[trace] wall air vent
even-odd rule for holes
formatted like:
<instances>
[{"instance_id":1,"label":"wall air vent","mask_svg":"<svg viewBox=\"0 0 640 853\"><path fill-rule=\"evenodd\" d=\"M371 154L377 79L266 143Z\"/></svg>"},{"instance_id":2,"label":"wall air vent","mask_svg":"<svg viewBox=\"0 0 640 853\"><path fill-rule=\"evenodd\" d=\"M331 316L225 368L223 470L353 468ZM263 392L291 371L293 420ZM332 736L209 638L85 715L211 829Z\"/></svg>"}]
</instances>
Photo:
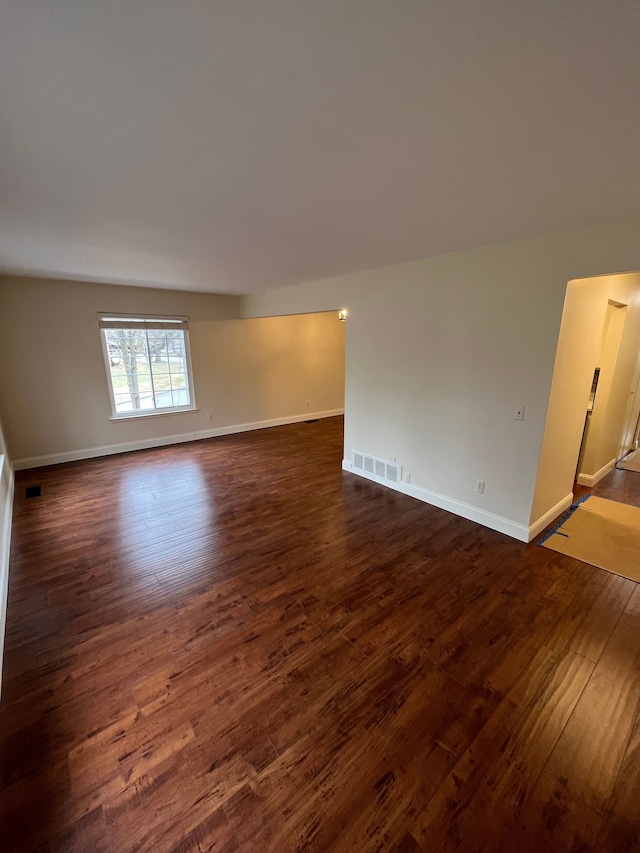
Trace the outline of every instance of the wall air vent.
<instances>
[{"instance_id":1,"label":"wall air vent","mask_svg":"<svg viewBox=\"0 0 640 853\"><path fill-rule=\"evenodd\" d=\"M386 463L386 479L390 480L396 483L400 482L400 478L399 469L396 464L392 464Z\"/></svg>"},{"instance_id":2,"label":"wall air vent","mask_svg":"<svg viewBox=\"0 0 640 853\"><path fill-rule=\"evenodd\" d=\"M357 472L362 473L366 476L370 475L372 479L400 484L402 476L402 467L396 463L377 458L367 454L354 450L352 453L352 469Z\"/></svg>"}]
</instances>

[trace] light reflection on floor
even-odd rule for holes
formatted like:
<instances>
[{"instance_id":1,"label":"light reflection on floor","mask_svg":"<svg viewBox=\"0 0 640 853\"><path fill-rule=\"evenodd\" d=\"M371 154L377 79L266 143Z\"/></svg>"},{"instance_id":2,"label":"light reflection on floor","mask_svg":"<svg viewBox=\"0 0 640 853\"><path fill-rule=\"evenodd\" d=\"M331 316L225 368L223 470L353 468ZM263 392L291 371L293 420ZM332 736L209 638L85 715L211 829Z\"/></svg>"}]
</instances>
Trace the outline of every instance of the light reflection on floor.
<instances>
[{"instance_id":1,"label":"light reflection on floor","mask_svg":"<svg viewBox=\"0 0 640 853\"><path fill-rule=\"evenodd\" d=\"M217 535L211 533L215 512L211 486L207 481L196 461L186 458L170 461L160 460L155 464L146 459L143 464L120 474L117 527L122 549L122 569L134 575L153 573L159 578L178 573L182 576L200 571L211 557Z\"/></svg>"}]
</instances>

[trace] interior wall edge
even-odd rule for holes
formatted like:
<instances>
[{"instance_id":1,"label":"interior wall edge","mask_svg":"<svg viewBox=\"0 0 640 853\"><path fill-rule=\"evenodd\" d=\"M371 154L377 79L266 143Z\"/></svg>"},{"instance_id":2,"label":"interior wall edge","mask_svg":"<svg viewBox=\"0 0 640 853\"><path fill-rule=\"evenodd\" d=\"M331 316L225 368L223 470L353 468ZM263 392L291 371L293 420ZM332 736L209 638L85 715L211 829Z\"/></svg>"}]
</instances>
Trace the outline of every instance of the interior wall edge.
<instances>
[{"instance_id":1,"label":"interior wall edge","mask_svg":"<svg viewBox=\"0 0 640 853\"><path fill-rule=\"evenodd\" d=\"M580 473L577 477L578 484L589 487L593 487L609 473L615 468L616 462L617 460L614 458L592 475Z\"/></svg>"},{"instance_id":2,"label":"interior wall edge","mask_svg":"<svg viewBox=\"0 0 640 853\"><path fill-rule=\"evenodd\" d=\"M531 542L541 532L572 505L574 498L573 493L570 493L529 526L529 536L528 541Z\"/></svg>"},{"instance_id":3,"label":"interior wall edge","mask_svg":"<svg viewBox=\"0 0 640 853\"><path fill-rule=\"evenodd\" d=\"M404 494L468 520L474 522L525 543L529 541L529 528L518 522L421 487L412 483L408 484L404 483L395 484L371 474L354 469L351 463L345 459L342 463L343 470Z\"/></svg>"}]
</instances>

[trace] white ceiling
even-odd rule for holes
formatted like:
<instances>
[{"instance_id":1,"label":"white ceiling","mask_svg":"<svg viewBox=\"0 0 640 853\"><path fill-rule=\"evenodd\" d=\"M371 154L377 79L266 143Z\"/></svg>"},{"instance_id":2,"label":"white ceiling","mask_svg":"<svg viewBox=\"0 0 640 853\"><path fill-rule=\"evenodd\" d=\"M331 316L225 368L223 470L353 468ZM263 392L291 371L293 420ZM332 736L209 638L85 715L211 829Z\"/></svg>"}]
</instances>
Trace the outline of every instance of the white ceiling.
<instances>
[{"instance_id":1,"label":"white ceiling","mask_svg":"<svg viewBox=\"0 0 640 853\"><path fill-rule=\"evenodd\" d=\"M178 0L0 0L0 270L231 293L307 281L470 247L640 214L640 2L633 0Z\"/></svg>"}]
</instances>

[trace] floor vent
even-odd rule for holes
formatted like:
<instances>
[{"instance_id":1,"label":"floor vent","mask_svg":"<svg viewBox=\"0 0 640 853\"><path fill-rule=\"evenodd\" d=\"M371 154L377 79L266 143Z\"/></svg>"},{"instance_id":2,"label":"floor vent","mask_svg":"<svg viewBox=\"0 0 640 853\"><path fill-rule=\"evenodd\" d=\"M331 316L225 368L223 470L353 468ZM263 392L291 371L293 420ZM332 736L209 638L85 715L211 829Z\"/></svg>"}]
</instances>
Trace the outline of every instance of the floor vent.
<instances>
[{"instance_id":1,"label":"floor vent","mask_svg":"<svg viewBox=\"0 0 640 853\"><path fill-rule=\"evenodd\" d=\"M35 486L29 486L25 488L25 498L41 497L41 488L40 484Z\"/></svg>"},{"instance_id":2,"label":"floor vent","mask_svg":"<svg viewBox=\"0 0 640 853\"><path fill-rule=\"evenodd\" d=\"M372 476L378 479L385 480L395 483L401 483L402 468L396 463L377 458L357 451L352 451L353 469Z\"/></svg>"}]
</instances>

